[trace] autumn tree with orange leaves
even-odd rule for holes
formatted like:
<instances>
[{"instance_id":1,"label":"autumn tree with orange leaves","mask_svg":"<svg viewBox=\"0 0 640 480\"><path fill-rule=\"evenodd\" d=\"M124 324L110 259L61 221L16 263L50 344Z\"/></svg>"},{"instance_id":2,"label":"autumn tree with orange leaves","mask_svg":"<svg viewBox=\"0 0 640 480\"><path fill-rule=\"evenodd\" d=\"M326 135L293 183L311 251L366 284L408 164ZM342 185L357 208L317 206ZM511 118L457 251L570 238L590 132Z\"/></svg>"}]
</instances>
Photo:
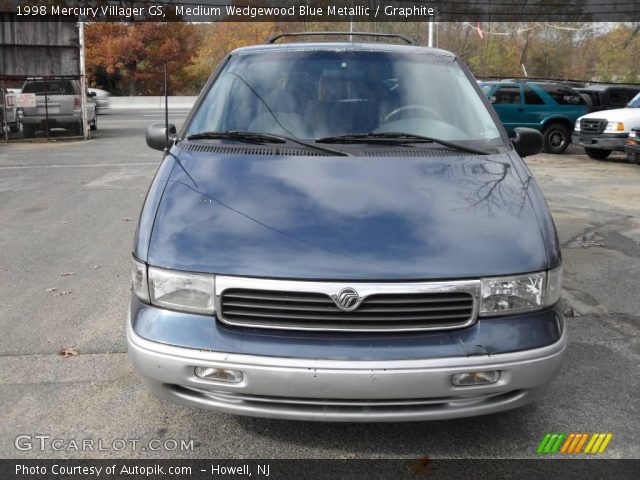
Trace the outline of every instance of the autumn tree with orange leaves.
<instances>
[{"instance_id":1,"label":"autumn tree with orange leaves","mask_svg":"<svg viewBox=\"0 0 640 480\"><path fill-rule=\"evenodd\" d=\"M201 40L198 25L177 22L165 23L146 22L133 24L115 23L95 23L87 25L85 29L85 58L89 83L96 86L118 91L129 95L160 95L163 90L164 64L168 66L170 91L174 94L184 94L195 93L202 87L202 79L192 75L189 71Z\"/></svg>"}]
</instances>

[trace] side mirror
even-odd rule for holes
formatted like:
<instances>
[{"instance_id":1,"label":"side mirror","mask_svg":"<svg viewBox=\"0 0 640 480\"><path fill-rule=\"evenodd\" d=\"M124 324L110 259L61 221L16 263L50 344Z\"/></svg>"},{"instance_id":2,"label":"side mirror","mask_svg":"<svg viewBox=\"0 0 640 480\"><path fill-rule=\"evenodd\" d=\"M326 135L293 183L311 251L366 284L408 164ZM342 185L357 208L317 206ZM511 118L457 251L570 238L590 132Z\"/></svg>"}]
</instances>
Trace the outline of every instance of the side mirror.
<instances>
[{"instance_id":1,"label":"side mirror","mask_svg":"<svg viewBox=\"0 0 640 480\"><path fill-rule=\"evenodd\" d=\"M162 151L165 147L165 123L157 123L148 126L146 132L146 143L150 148ZM170 146L177 136L177 131L175 125L169 123L169 142Z\"/></svg>"},{"instance_id":2,"label":"side mirror","mask_svg":"<svg viewBox=\"0 0 640 480\"><path fill-rule=\"evenodd\" d=\"M531 128L521 127L514 128L514 135L511 140L517 153L522 157L525 157L538 154L542 151L543 145L543 136L539 131Z\"/></svg>"},{"instance_id":3,"label":"side mirror","mask_svg":"<svg viewBox=\"0 0 640 480\"><path fill-rule=\"evenodd\" d=\"M495 104L497 101L497 97L494 95L493 95L489 97L489 100L491 104Z\"/></svg>"}]
</instances>

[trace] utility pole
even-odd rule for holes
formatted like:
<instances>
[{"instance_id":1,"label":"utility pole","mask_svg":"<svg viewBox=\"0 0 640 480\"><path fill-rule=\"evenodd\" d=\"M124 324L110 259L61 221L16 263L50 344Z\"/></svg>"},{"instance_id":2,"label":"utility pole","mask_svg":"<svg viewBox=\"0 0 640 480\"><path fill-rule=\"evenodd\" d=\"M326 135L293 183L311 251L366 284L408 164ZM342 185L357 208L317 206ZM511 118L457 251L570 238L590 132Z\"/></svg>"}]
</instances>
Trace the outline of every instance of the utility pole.
<instances>
[{"instance_id":1,"label":"utility pole","mask_svg":"<svg viewBox=\"0 0 640 480\"><path fill-rule=\"evenodd\" d=\"M433 31L433 21L431 18L428 22L428 47L433 47L433 42L434 38Z\"/></svg>"},{"instance_id":2,"label":"utility pole","mask_svg":"<svg viewBox=\"0 0 640 480\"><path fill-rule=\"evenodd\" d=\"M81 113L82 123L82 134L85 139L88 137L88 133L87 104L86 105L87 100L86 96L87 92L85 69L85 58L84 35L84 23L80 17L79 20L79 36L80 50L79 54L80 66L80 82L81 88L80 103L82 111Z\"/></svg>"},{"instance_id":3,"label":"utility pole","mask_svg":"<svg viewBox=\"0 0 640 480\"><path fill-rule=\"evenodd\" d=\"M353 32L353 13L350 17L350 33ZM351 12L353 12L353 7L354 3L353 0L351 2ZM349 41L351 42L353 41L353 37L351 34L349 37Z\"/></svg>"}]
</instances>

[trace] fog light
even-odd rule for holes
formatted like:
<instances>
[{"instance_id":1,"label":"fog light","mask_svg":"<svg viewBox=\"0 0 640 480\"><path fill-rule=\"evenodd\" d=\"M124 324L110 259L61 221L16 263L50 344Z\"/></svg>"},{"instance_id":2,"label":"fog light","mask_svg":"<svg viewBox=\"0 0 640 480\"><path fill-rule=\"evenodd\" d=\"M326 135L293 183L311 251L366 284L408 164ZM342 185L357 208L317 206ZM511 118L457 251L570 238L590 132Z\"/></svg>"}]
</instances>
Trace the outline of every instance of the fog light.
<instances>
[{"instance_id":1,"label":"fog light","mask_svg":"<svg viewBox=\"0 0 640 480\"><path fill-rule=\"evenodd\" d=\"M195 374L197 377L209 380L219 381L231 383L238 383L242 381L243 377L243 373L240 371L227 369L206 367L195 367Z\"/></svg>"},{"instance_id":2,"label":"fog light","mask_svg":"<svg viewBox=\"0 0 640 480\"><path fill-rule=\"evenodd\" d=\"M456 386L463 386L484 385L496 383L500 377L500 371L483 371L481 372L470 372L454 374L451 379L452 384Z\"/></svg>"}]
</instances>

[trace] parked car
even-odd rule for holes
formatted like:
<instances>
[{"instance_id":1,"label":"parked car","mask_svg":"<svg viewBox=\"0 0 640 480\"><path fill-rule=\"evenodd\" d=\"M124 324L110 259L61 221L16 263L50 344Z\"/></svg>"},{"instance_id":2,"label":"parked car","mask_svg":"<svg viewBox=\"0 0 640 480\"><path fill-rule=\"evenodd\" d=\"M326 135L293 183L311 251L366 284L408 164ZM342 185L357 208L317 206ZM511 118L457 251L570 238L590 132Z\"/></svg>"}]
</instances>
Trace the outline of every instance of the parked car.
<instances>
[{"instance_id":1,"label":"parked car","mask_svg":"<svg viewBox=\"0 0 640 480\"><path fill-rule=\"evenodd\" d=\"M558 83L521 81L514 82L506 81L482 82L482 89L489 98L509 134L517 127L526 127L538 129L543 135L545 152L558 154L563 152L571 142L571 132L576 119L587 112L587 105L584 99L572 88Z\"/></svg>"},{"instance_id":2,"label":"parked car","mask_svg":"<svg viewBox=\"0 0 640 480\"><path fill-rule=\"evenodd\" d=\"M472 416L519 407L538 399L563 363L567 337L560 303L561 252L552 218L540 191L521 157L541 152L543 136L534 129L516 128L511 140L465 65L451 52L412 45L358 42L299 42L278 44L275 37L268 44L241 48L230 53L207 83L179 134L173 125L153 124L147 130L147 144L163 151L167 133L170 147L150 187L138 222L132 258L133 288L127 323L129 357L148 388L157 395L183 404L243 415L325 421L410 421Z\"/></svg>"},{"instance_id":3,"label":"parked car","mask_svg":"<svg viewBox=\"0 0 640 480\"><path fill-rule=\"evenodd\" d=\"M629 162L636 164L640 163L640 128L630 130L630 132L625 147L625 151Z\"/></svg>"},{"instance_id":4,"label":"parked car","mask_svg":"<svg viewBox=\"0 0 640 480\"><path fill-rule=\"evenodd\" d=\"M60 78L49 79L31 78L25 81L22 90L23 94L31 93L36 95L36 106L18 108L18 115L23 131L24 138L34 137L38 129L66 128L74 134L82 135L82 120L81 97L82 92L79 80ZM91 131L97 129L96 108L95 103L90 101L85 97L86 112Z\"/></svg>"},{"instance_id":5,"label":"parked car","mask_svg":"<svg viewBox=\"0 0 640 480\"><path fill-rule=\"evenodd\" d=\"M575 89L585 98L589 108L589 113L604 110L623 108L640 92L640 87L613 85L592 85Z\"/></svg>"},{"instance_id":6,"label":"parked car","mask_svg":"<svg viewBox=\"0 0 640 480\"><path fill-rule=\"evenodd\" d=\"M88 88L89 95L92 97L96 105L96 109L97 113L98 113L109 108L110 96L109 92L101 89L93 88Z\"/></svg>"},{"instance_id":7,"label":"parked car","mask_svg":"<svg viewBox=\"0 0 640 480\"><path fill-rule=\"evenodd\" d=\"M601 111L590 113L581 117L576 121L572 137L574 143L585 148L585 153L592 159L605 160L612 151L624 151L630 131L636 128L640 128L640 92L629 102L625 108Z\"/></svg>"},{"instance_id":8,"label":"parked car","mask_svg":"<svg viewBox=\"0 0 640 480\"><path fill-rule=\"evenodd\" d=\"M0 88L0 135L2 134L2 130L6 127L9 131L14 133L19 131L19 124L17 118L14 93L7 89Z\"/></svg>"}]
</instances>

